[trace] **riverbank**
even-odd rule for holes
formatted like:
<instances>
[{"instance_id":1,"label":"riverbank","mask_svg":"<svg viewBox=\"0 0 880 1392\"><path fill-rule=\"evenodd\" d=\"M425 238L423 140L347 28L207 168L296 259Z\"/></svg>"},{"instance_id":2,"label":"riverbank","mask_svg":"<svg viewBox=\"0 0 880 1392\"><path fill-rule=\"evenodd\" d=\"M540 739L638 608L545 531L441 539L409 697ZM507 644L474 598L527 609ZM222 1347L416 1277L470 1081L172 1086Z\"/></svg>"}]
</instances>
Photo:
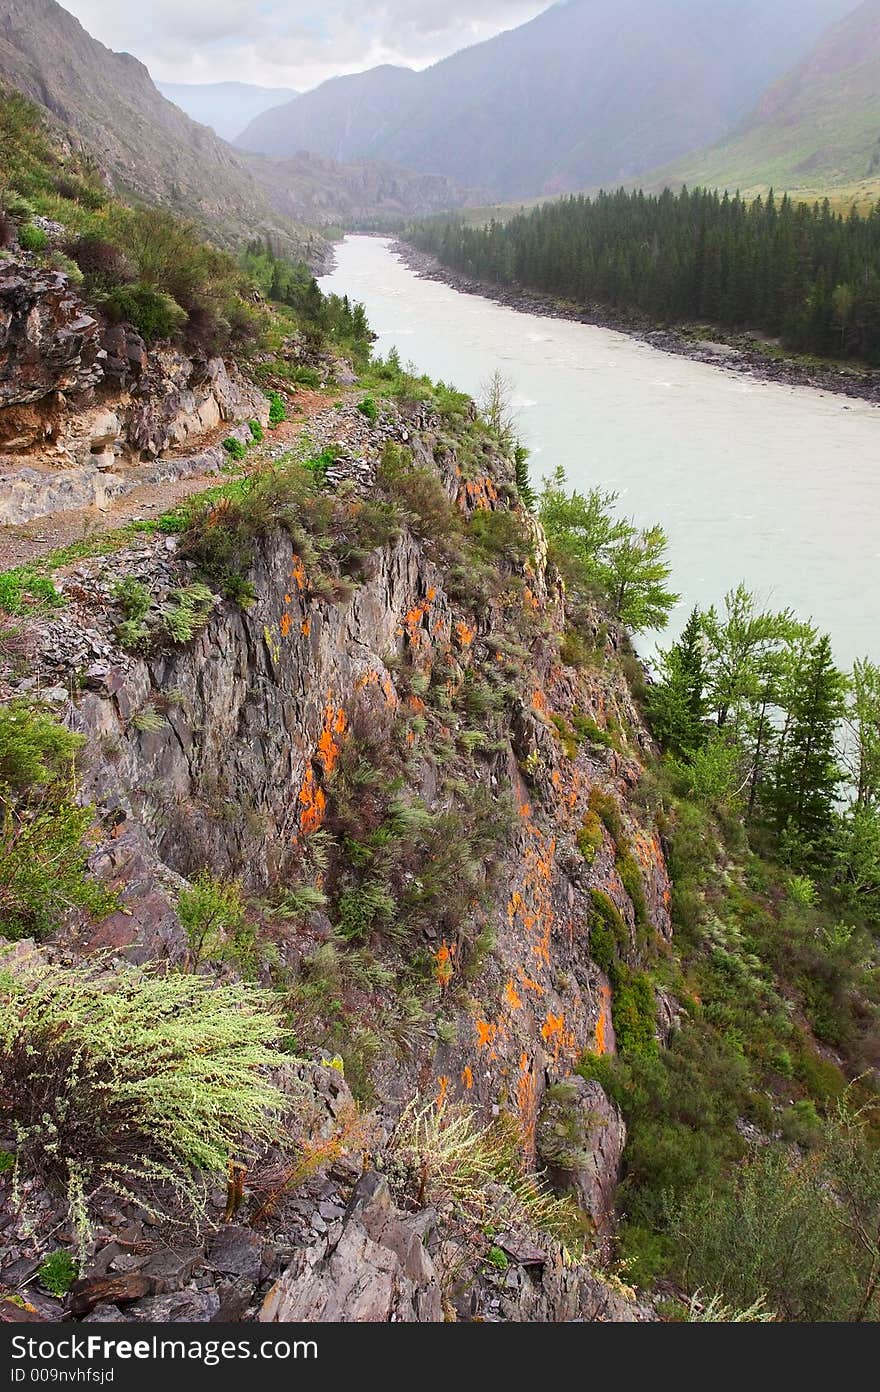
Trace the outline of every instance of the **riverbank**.
<instances>
[{"instance_id":1,"label":"riverbank","mask_svg":"<svg viewBox=\"0 0 880 1392\"><path fill-rule=\"evenodd\" d=\"M880 371L862 371L845 365L819 364L783 356L777 357L755 346L755 338L744 335L725 337L719 333L711 339L696 337L682 329L658 326L598 307L588 310L535 291L474 280L442 265L434 257L395 237L390 248L418 278L443 283L460 292L482 297L517 311L621 332L662 351L722 368L765 382L796 387L809 387L880 405Z\"/></svg>"}]
</instances>

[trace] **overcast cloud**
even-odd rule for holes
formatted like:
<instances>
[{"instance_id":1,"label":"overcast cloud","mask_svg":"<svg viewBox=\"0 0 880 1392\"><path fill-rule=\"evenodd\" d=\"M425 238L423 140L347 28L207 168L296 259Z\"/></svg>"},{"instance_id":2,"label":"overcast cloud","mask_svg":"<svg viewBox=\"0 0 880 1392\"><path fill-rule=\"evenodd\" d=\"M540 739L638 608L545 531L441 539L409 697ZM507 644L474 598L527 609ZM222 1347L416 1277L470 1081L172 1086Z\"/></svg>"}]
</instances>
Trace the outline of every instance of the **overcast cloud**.
<instances>
[{"instance_id":1,"label":"overcast cloud","mask_svg":"<svg viewBox=\"0 0 880 1392\"><path fill-rule=\"evenodd\" d=\"M146 63L154 78L162 81L203 82L235 79L266 85L307 89L336 74L359 71L383 62L423 67L455 51L524 22L548 7L550 0L322 0L174 0L62 0L94 37L113 49L129 51Z\"/></svg>"}]
</instances>

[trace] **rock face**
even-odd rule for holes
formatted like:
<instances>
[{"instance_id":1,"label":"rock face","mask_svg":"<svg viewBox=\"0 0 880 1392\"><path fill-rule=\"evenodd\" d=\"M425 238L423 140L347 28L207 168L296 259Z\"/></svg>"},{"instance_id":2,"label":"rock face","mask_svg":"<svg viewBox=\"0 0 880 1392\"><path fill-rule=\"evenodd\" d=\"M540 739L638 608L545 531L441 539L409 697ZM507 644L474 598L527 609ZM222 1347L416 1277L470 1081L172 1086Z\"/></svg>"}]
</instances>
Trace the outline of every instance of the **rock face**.
<instances>
[{"instance_id":1,"label":"rock face","mask_svg":"<svg viewBox=\"0 0 880 1392\"><path fill-rule=\"evenodd\" d=\"M92 389L102 378L100 326L68 284L66 277L61 273L5 263L0 269L0 408L31 403L57 392L77 395Z\"/></svg>"},{"instance_id":2,"label":"rock face","mask_svg":"<svg viewBox=\"0 0 880 1392\"><path fill-rule=\"evenodd\" d=\"M96 506L100 508L139 485L219 468L226 458L216 444L213 457L206 459L196 443L228 422L267 421L267 403L263 394L220 359L201 360L173 347L148 351L139 335L128 325L102 323L70 287L65 276L23 264L9 264L0 271L0 524L18 524L53 512ZM175 456L164 473L149 464L171 450Z\"/></svg>"},{"instance_id":3,"label":"rock face","mask_svg":"<svg viewBox=\"0 0 880 1392\"><path fill-rule=\"evenodd\" d=\"M424 1246L424 1214L421 1223L405 1218L394 1209L387 1182L373 1172L365 1176L356 1188L341 1225L340 1237L320 1256L314 1249L303 1250L268 1294L260 1312L260 1322L438 1322L443 1318L438 1277Z\"/></svg>"},{"instance_id":4,"label":"rock face","mask_svg":"<svg viewBox=\"0 0 880 1392\"><path fill-rule=\"evenodd\" d=\"M575 1194L581 1208L590 1216L600 1233L607 1232L612 1216L626 1138L626 1128L619 1110L609 1099L598 1082L575 1075L549 1088L545 1094L537 1129L538 1160L546 1170L548 1178L559 1190Z\"/></svg>"},{"instance_id":5,"label":"rock face","mask_svg":"<svg viewBox=\"0 0 880 1392\"><path fill-rule=\"evenodd\" d=\"M609 643L608 660L581 670L561 665L555 634L565 626L564 595L547 571L541 530L535 533L522 573L481 594L457 583L430 540L404 524L360 563L357 580L329 596L317 553L271 525L255 540L248 578L256 599L243 608L216 598L205 627L185 644L165 641L136 656L118 648L112 592L117 578L137 579L162 609L173 590L198 578L171 537L145 536L130 550L74 563L56 578L69 603L34 625L35 677L89 741L79 791L97 810L102 830L91 868L121 893L120 911L98 926L72 918L62 941L66 951L112 950L138 962L182 962L188 947L175 907L182 882L207 868L264 897L279 886L315 885L321 845L334 844L331 819L346 750L400 747L419 816L444 818L456 798L479 799L502 827L454 931L445 929L442 908L421 922L412 945L432 1011L399 1045L392 1037L371 1063L370 1080L384 1127L415 1097L505 1119L525 1169L549 1163L558 1186L574 1194L599 1231L607 1229L624 1136L622 1120L599 1086L571 1075L583 1053L613 1049L608 979L590 957L597 893L619 918L619 949L635 963L646 932L669 935L669 882L657 831L630 802L647 736ZM259 1289L263 1320L436 1320L453 1312L461 1319L643 1319L630 1298L583 1265L573 1267L547 1235L509 1230L498 1239L509 1265L457 1279L456 1245L422 1201L405 1210L391 1168L340 1199L340 1186L316 1190L304 1215L313 1237L276 1245L271 1291ZM360 503L377 492L376 462L388 445L405 446L465 515L502 511L515 496L511 465L481 445L479 456L459 454L446 422L423 407L388 411L375 427L351 404L328 414L326 443L347 440L327 475L327 495ZM317 944L332 946L332 921L318 910L272 938L279 964L295 982ZM250 1309L256 1245L220 1239L207 1258L233 1287L217 1309ZM462 698L508 660L504 704L485 738ZM164 1284L137 1295L126 1308L134 1318L166 1317ZM426 733L429 716L457 777L447 782ZM320 1103L337 1124L347 1094L332 1097L334 1069ZM365 954L394 966L393 947L378 934ZM201 1318L219 1318L204 1301L217 1288L195 1276ZM383 990L364 993L364 1011L371 1020L383 1008ZM517 647L504 636L510 622L531 648ZM578 848L586 824L594 828L589 857ZM486 950L474 954L474 913ZM606 819L588 821L598 794ZM638 911L631 897L634 875L641 883ZM590 737L613 727L616 739Z\"/></svg>"}]
</instances>

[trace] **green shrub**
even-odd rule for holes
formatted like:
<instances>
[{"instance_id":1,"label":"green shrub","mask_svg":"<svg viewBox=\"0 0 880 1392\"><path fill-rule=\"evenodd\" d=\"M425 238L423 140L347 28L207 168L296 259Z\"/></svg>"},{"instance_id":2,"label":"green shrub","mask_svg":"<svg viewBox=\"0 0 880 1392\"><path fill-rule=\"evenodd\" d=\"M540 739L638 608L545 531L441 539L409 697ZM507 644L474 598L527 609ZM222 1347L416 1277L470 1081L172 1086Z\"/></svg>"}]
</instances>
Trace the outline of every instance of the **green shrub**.
<instances>
[{"instance_id":1,"label":"green shrub","mask_svg":"<svg viewBox=\"0 0 880 1392\"><path fill-rule=\"evenodd\" d=\"M18 234L18 242L22 250L37 254L44 252L48 245L48 238L46 233L41 229L31 224L20 227Z\"/></svg>"},{"instance_id":2,"label":"green shrub","mask_svg":"<svg viewBox=\"0 0 880 1392\"><path fill-rule=\"evenodd\" d=\"M44 1288L59 1299L64 1297L81 1274L79 1265L64 1248L60 1248L45 1257L38 1269L38 1277Z\"/></svg>"},{"instance_id":3,"label":"green shrub","mask_svg":"<svg viewBox=\"0 0 880 1392\"><path fill-rule=\"evenodd\" d=\"M203 1211L205 1178L226 1182L229 1163L247 1136L255 1146L279 1138L278 1114L286 1109L286 1100L267 1080L266 1072L286 1061L276 1048L282 1028L271 996L241 985L221 986L203 977L123 968L111 974L100 964L79 964L76 970L30 962L6 970L0 957L0 1069L4 1082L4 1109L19 1139L16 1162L19 1175L57 1184L66 1192L71 1218L83 1236L88 1230L88 1202L102 1185L153 1210L177 1196L198 1213Z\"/></svg>"},{"instance_id":4,"label":"green shrub","mask_svg":"<svg viewBox=\"0 0 880 1392\"><path fill-rule=\"evenodd\" d=\"M587 865L592 864L604 843L604 829L600 818L594 811L588 811L586 815L582 826L577 835L577 846Z\"/></svg>"},{"instance_id":5,"label":"green shrub","mask_svg":"<svg viewBox=\"0 0 880 1392\"><path fill-rule=\"evenodd\" d=\"M613 962L609 974L612 990L612 1018L618 1049L623 1056L638 1055L652 1055L658 1053L658 1043L656 1038L657 1010L653 986L649 976L643 972L635 972L624 963Z\"/></svg>"},{"instance_id":6,"label":"green shrub","mask_svg":"<svg viewBox=\"0 0 880 1392\"><path fill-rule=\"evenodd\" d=\"M620 807L614 795L597 786L591 790L588 801L590 810L596 813L602 821L618 848L622 848L627 840Z\"/></svg>"},{"instance_id":7,"label":"green shrub","mask_svg":"<svg viewBox=\"0 0 880 1392\"><path fill-rule=\"evenodd\" d=\"M114 321L131 323L148 342L179 338L187 322L187 313L170 295L147 284L140 283L132 285L117 286L106 297L103 308Z\"/></svg>"},{"instance_id":8,"label":"green shrub","mask_svg":"<svg viewBox=\"0 0 880 1392\"><path fill-rule=\"evenodd\" d=\"M379 415L379 410L374 398L367 396L358 403L358 409L373 425L377 422Z\"/></svg>"},{"instance_id":9,"label":"green shrub","mask_svg":"<svg viewBox=\"0 0 880 1392\"><path fill-rule=\"evenodd\" d=\"M316 368L300 366L296 368L293 374L293 380L298 384L309 389L318 390L321 385L321 375Z\"/></svg>"},{"instance_id":10,"label":"green shrub","mask_svg":"<svg viewBox=\"0 0 880 1392\"><path fill-rule=\"evenodd\" d=\"M50 782L71 772L76 753L86 743L83 737L73 733L55 719L46 708L37 706L25 699L15 699L0 706L0 795L4 788L16 791L25 791Z\"/></svg>"},{"instance_id":11,"label":"green shrub","mask_svg":"<svg viewBox=\"0 0 880 1392\"><path fill-rule=\"evenodd\" d=\"M591 718L586 716L576 708L572 714L571 722L574 730L581 741L605 748L614 748L614 742L610 734L604 730Z\"/></svg>"},{"instance_id":12,"label":"green shrub","mask_svg":"<svg viewBox=\"0 0 880 1392\"><path fill-rule=\"evenodd\" d=\"M8 614L19 615L59 607L63 604L62 598L49 578L38 573L28 566L22 566L0 573L0 608Z\"/></svg>"},{"instance_id":13,"label":"green shrub","mask_svg":"<svg viewBox=\"0 0 880 1392\"><path fill-rule=\"evenodd\" d=\"M178 914L187 934L193 966L205 962L232 961L247 976L254 976L259 964L255 930L248 923L241 888L237 881L219 878L204 869L188 888L181 891L178 902Z\"/></svg>"},{"instance_id":14,"label":"green shrub","mask_svg":"<svg viewBox=\"0 0 880 1392\"><path fill-rule=\"evenodd\" d=\"M274 390L270 390L267 394L269 402L269 427L273 428L287 420L287 413L284 401L280 394Z\"/></svg>"},{"instance_id":15,"label":"green shrub","mask_svg":"<svg viewBox=\"0 0 880 1392\"><path fill-rule=\"evenodd\" d=\"M14 1153L0 1149L0 1176L12 1172L15 1168L16 1158Z\"/></svg>"},{"instance_id":16,"label":"green shrub","mask_svg":"<svg viewBox=\"0 0 880 1392\"><path fill-rule=\"evenodd\" d=\"M246 445L239 439L232 437L227 437L222 443L223 447L233 460L240 461L246 457L247 449Z\"/></svg>"},{"instance_id":17,"label":"green shrub","mask_svg":"<svg viewBox=\"0 0 880 1392\"><path fill-rule=\"evenodd\" d=\"M252 440L256 443L261 443L264 439L264 431L260 421L253 419L248 422Z\"/></svg>"},{"instance_id":18,"label":"green shrub","mask_svg":"<svg viewBox=\"0 0 880 1392\"><path fill-rule=\"evenodd\" d=\"M43 937L60 927L67 913L76 908L98 922L117 907L117 897L88 874L89 839L94 823L94 810L66 803L48 803L15 810L7 804L0 827L0 925L6 938Z\"/></svg>"},{"instance_id":19,"label":"green shrub","mask_svg":"<svg viewBox=\"0 0 880 1392\"><path fill-rule=\"evenodd\" d=\"M593 889L591 893L594 916L591 928L591 954L599 966L607 972L613 960L626 954L630 945L630 936L626 923L616 906L607 894L602 891ZM604 961L599 961L593 948L598 948L600 943L607 946L610 950Z\"/></svg>"},{"instance_id":20,"label":"green shrub","mask_svg":"<svg viewBox=\"0 0 880 1392\"><path fill-rule=\"evenodd\" d=\"M617 871L625 890L633 905L636 923L641 926L646 925L648 921L648 914L641 868L632 853L628 851L623 856L618 856L615 863Z\"/></svg>"}]
</instances>

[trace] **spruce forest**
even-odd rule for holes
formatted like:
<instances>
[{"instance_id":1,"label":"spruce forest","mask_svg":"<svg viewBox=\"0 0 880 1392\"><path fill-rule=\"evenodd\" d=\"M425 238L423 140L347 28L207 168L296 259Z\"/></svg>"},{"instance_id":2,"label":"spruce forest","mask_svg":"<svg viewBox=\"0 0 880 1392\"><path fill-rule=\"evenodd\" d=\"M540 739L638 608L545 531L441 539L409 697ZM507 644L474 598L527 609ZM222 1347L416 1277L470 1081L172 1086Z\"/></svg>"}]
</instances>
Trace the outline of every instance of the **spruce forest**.
<instances>
[{"instance_id":1,"label":"spruce forest","mask_svg":"<svg viewBox=\"0 0 880 1392\"><path fill-rule=\"evenodd\" d=\"M506 221L476 227L464 221L427 220L409 229L407 238L449 268L479 280L505 286L518 285L586 306L667 323L703 320L729 330L750 329L781 338L787 348L802 353L880 361L880 205L867 215L836 213L828 200L812 206L770 193L749 202L738 196L703 189L666 191L659 195L620 191L553 201Z\"/></svg>"}]
</instances>

